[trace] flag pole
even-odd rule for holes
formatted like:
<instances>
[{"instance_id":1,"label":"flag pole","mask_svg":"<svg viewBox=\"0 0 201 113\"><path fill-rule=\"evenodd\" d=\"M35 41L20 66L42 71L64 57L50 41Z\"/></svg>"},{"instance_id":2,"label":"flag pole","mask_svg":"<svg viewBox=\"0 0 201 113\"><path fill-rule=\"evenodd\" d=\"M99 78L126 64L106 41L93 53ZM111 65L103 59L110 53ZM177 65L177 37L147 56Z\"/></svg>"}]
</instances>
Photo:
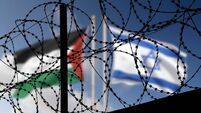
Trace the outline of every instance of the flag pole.
<instances>
[{"instance_id":1,"label":"flag pole","mask_svg":"<svg viewBox=\"0 0 201 113\"><path fill-rule=\"evenodd\" d=\"M67 103L68 102L67 97L68 93L67 95L67 91L67 75L66 77L68 69L67 66L67 43L68 39L67 30L67 11L66 4L63 4L63 2L60 6L60 55L61 61L60 59L61 70L60 68L61 76L61 100L60 98L61 104L61 113L66 113L68 108Z\"/></svg>"},{"instance_id":2,"label":"flag pole","mask_svg":"<svg viewBox=\"0 0 201 113\"><path fill-rule=\"evenodd\" d=\"M92 49L92 54L94 54L94 53L93 49L94 51L96 49L95 44L96 43L94 39L96 39L95 33L96 29L96 17L97 16L93 15L91 17L92 22L91 29L91 34L93 37L93 39L91 43L92 45L91 44L92 48L91 46ZM96 102L95 93L95 87L96 89L95 82L95 71L92 67L91 74L92 75L91 82L91 93L92 105ZM91 60L92 60L92 64L95 68L96 67L95 64L95 59L93 56ZM95 109L95 106L94 107Z\"/></svg>"},{"instance_id":3,"label":"flag pole","mask_svg":"<svg viewBox=\"0 0 201 113\"><path fill-rule=\"evenodd\" d=\"M107 106L106 108L107 102L107 97L108 99L107 95L108 97L107 92L108 94L107 89L107 80L105 78L107 75L104 70L106 70L105 63L103 63L102 67L103 65L103 81L104 79L103 84L103 94L106 89L105 95L104 93L103 98L103 110L105 107L105 112L107 112ZM107 23L106 19L107 19L105 15L103 17L102 27L102 31L103 35L102 33L103 37L103 48L104 49L108 48L105 46L107 46L106 43L104 43L105 42L107 42L107 32L106 21ZM103 61L106 61L107 59L106 60L107 56L107 52L105 52L107 51L103 52Z\"/></svg>"}]
</instances>

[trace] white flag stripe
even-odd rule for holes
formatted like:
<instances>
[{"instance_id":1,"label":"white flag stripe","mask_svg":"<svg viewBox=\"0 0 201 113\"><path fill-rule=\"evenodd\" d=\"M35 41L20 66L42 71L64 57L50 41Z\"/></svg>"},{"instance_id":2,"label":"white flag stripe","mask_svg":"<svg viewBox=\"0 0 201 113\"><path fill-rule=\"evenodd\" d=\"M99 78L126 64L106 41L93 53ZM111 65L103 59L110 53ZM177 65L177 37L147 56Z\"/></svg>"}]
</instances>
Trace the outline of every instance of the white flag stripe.
<instances>
[{"instance_id":1,"label":"white flag stripe","mask_svg":"<svg viewBox=\"0 0 201 113\"><path fill-rule=\"evenodd\" d=\"M47 70L55 69L55 68L60 66L60 60L56 59L57 56L58 57L60 57L60 52L59 50L55 50L53 51L52 51L47 54L45 54L42 61L44 62L46 62L42 64L42 66L40 65L41 61L40 59L39 59L35 56L32 57L27 60L19 70L22 72L33 74L37 72L38 73L43 72ZM25 76L20 74L19 76L19 80L21 81L27 79ZM56 58L52 59L54 58L49 58L51 57L54 57ZM38 57L41 58L41 56ZM46 57L49 56L51 56L49 57ZM44 64L47 63L49 64ZM38 67L39 65L39 69Z\"/></svg>"}]
</instances>

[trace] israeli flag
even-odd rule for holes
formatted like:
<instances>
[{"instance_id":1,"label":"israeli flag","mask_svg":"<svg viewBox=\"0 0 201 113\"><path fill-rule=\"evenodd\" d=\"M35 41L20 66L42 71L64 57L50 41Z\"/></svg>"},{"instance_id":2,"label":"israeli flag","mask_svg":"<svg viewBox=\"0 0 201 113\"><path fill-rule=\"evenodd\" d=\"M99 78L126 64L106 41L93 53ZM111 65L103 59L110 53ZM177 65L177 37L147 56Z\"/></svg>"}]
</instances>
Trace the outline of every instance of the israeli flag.
<instances>
[{"instance_id":1,"label":"israeli flag","mask_svg":"<svg viewBox=\"0 0 201 113\"><path fill-rule=\"evenodd\" d=\"M115 41L113 55L113 64L111 76L111 84L123 83L129 85L141 84L145 87L157 90L171 93L176 91L181 85L181 82L184 81L187 76L186 73L187 65L184 63L187 56L185 52L179 51L178 53L178 48L171 44L150 40L137 36L131 38L131 41L128 41L128 37L132 35L130 32L124 31L121 33L122 30L114 27L110 26L110 29L112 33L113 40ZM118 37L119 33L121 35Z\"/></svg>"}]
</instances>

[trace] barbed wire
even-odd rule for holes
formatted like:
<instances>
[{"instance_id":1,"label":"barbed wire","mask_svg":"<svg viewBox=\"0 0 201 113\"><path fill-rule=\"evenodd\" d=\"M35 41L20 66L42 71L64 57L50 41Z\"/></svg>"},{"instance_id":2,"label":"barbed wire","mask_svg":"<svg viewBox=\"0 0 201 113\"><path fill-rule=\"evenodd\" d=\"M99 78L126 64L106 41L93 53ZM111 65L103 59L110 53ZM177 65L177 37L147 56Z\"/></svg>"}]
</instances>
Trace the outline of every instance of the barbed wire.
<instances>
[{"instance_id":1,"label":"barbed wire","mask_svg":"<svg viewBox=\"0 0 201 113\"><path fill-rule=\"evenodd\" d=\"M189 47L189 43L185 41L184 36L187 31L184 29L191 29L191 33L196 33L200 38L201 32L194 17L199 17L201 11L201 7L193 6L199 1L193 0L184 5L179 1L165 1L169 3L168 9L165 9L164 1L160 0L155 2L148 0L143 1L137 0L131 0L125 1L128 6L124 9L127 9L127 17L125 11L121 11L119 6L117 6L115 1L103 0L97 0L101 14L96 17L100 17L97 23L100 23L96 29L90 15L85 10L80 8L75 5L80 0L70 0L69 3L65 3L70 14L68 18L68 23L70 27L68 29L68 37L80 38L83 46L81 49L76 50L69 46L67 51L72 53L68 56L69 60L67 63L70 67L71 63L77 66L71 71L68 72L69 83L68 84L68 94L72 99L68 101L68 104L75 103L75 107L72 107L67 111L71 113L78 112L107 112L112 105L111 98L118 100L118 102L123 108L136 105L141 104L146 95L152 100L156 100L161 97L156 96L159 93L167 96L181 93L183 88L188 88L188 90L199 89L200 85L191 85L191 81L196 77L200 78L199 73L201 66L199 62L201 58L198 52L194 51ZM22 100L29 97L20 98L21 93L27 93L32 102L33 103L28 103L34 105L34 109L36 113L40 113L41 107L43 105L51 112L60 113L60 85L58 85L61 81L59 72L60 68L59 62L60 58L58 51L60 47L60 39L55 30L60 28L60 26L55 19L55 15L59 9L58 8L62 1L55 1L40 4L32 8L27 14L24 19L16 19L16 27L6 34L0 37L0 40L4 42L0 45L2 53L1 64L4 68L1 70L5 79L0 79L0 101L3 100L10 104L11 108L14 113L21 112L21 113L26 112ZM112 75L115 56L116 53L123 54L132 58L133 62L132 69L135 70L138 75L139 80L137 80L142 87L142 91L137 94L138 96L131 102L126 99L124 99L114 87L112 83ZM176 70L175 75L171 75L180 82L178 83L179 87L172 92L168 90L164 90L151 84L151 79L157 64L160 60L161 48L169 51L176 56L176 61L173 70ZM94 70L98 79L98 81L105 85L104 91L97 91L101 93L96 98L95 102L89 103L87 99L87 94L88 90L85 79L83 80L79 79L79 94L73 83L72 83L75 72L80 71L82 77L86 77L86 70ZM178 29L178 33L175 38L178 42L177 51L168 44L149 37L150 36L170 27L176 25ZM141 52L141 42L146 42L154 45L154 50L155 54L153 66L148 71L148 64L145 63L140 56ZM195 58L199 65L192 74L188 72L187 65L187 61L181 56L182 50L189 56L187 57ZM86 32L80 25L80 23L76 17L76 11L82 14L90 23L89 23L92 27L91 34ZM112 38L108 38L108 41L104 42L101 37L94 39L95 36L100 37L99 34L102 23L105 23ZM37 10L46 16L40 19L33 18L32 15ZM141 27L133 29L129 27L129 23L133 21ZM119 17L120 21L116 22L110 12L113 10ZM93 41L98 45L106 44L107 45L94 49L90 46ZM121 30L116 35L112 30L110 26L114 26L115 28ZM18 45L24 45L28 48L20 50L16 49ZM102 102L105 95L107 95L107 101L106 106L102 105ZM127 44L130 49L129 51L122 50L120 48L125 46ZM46 31L47 27L50 31L50 38L47 38ZM97 67L93 65L92 59L99 62ZM141 11L147 12L147 17L142 17ZM154 19L157 18L164 18L159 14L163 14L169 18L166 19ZM99 71L102 64L104 67L103 74ZM120 38L125 35L125 31L129 33L125 39ZM107 59L102 58L103 53L107 53ZM49 89L50 95L45 94L46 89ZM33 65L34 69L26 69ZM46 98L51 97L51 102ZM133 42L135 42L135 46L131 46ZM53 79L54 79L53 83L48 82ZM102 18L106 17L107 22ZM82 66L86 66L83 70ZM98 106L105 106L102 108ZM27 58L21 58L25 56ZM158 93L152 93L153 91ZM19 91L14 94L17 90ZM112 108L116 109L120 108Z\"/></svg>"}]
</instances>

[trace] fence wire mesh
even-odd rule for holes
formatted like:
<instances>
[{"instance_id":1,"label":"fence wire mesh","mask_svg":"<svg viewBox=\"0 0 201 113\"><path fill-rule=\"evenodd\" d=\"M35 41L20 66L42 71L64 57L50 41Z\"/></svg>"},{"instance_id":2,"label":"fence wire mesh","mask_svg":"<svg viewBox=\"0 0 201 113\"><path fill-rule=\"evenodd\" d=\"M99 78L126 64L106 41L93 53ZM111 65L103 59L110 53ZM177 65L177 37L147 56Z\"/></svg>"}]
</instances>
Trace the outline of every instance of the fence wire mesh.
<instances>
[{"instance_id":1,"label":"fence wire mesh","mask_svg":"<svg viewBox=\"0 0 201 113\"><path fill-rule=\"evenodd\" d=\"M167 1L159 0L155 1L147 0L128 0L124 1L106 0L89 0L84 2L80 0L54 1L42 3L34 7L21 19L16 19L16 25L9 33L0 36L0 49L1 53L0 66L0 101L7 103L6 108L15 113L48 113L60 113L60 93L60 51L60 38L59 33L60 27L58 19L59 17L59 5L65 2L67 9L67 13L68 35L69 39L68 44L68 84L67 88L68 92L68 112L106 112L137 105L149 101L191 90L199 89L201 84L199 82L200 78L201 59L199 47L201 31L199 22L201 9L197 0L190 0L186 2L178 0ZM128 66L127 70L131 70L130 72L136 73L136 78L130 78L120 79L121 82L128 82L126 83L114 83L115 80L113 74L115 67L121 67ZM156 75L165 77L164 73L171 76L167 79L174 82L178 87L172 89L172 84L167 81L162 82L158 79L152 79ZM102 33L102 23L105 23L107 31L107 40L103 42ZM158 67L159 70L163 68L166 72L156 74L158 63L163 63L163 67ZM144 51L142 43L150 44L151 51ZM165 50L175 57L169 61L169 57L163 56ZM91 85L95 85L95 99L91 97ZM91 71L95 71L95 84L91 83ZM95 5L96 24L91 18ZM122 59L116 59L117 55L124 56L132 60ZM151 61L144 61L149 55L153 55ZM131 80L135 85L127 85ZM91 47L92 43L95 43L95 48ZM173 42L175 47L168 43ZM124 75L121 72L117 75ZM106 55L105 59L102 55ZM168 86L165 88L167 82ZM118 30L118 32L113 31Z\"/></svg>"}]
</instances>

